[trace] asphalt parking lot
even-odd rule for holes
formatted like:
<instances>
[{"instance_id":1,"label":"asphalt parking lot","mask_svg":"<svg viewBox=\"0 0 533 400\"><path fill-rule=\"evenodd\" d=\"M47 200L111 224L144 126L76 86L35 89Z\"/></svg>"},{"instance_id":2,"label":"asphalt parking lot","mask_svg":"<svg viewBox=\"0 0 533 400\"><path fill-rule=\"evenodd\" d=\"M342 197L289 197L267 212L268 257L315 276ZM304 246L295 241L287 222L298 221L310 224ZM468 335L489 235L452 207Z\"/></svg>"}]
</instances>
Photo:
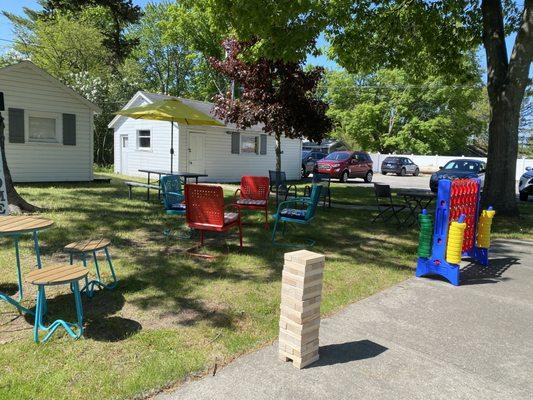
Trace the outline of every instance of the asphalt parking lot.
<instances>
[{"instance_id":1,"label":"asphalt parking lot","mask_svg":"<svg viewBox=\"0 0 533 400\"><path fill-rule=\"evenodd\" d=\"M416 176L411 176L383 175L375 172L372 183L366 183L361 179L350 179L343 185L352 186L350 185L365 187L373 187L373 183L380 183L390 185L392 189L410 189L412 188L429 189L429 183L430 175L428 174ZM336 185L341 183L336 180L332 180Z\"/></svg>"}]
</instances>

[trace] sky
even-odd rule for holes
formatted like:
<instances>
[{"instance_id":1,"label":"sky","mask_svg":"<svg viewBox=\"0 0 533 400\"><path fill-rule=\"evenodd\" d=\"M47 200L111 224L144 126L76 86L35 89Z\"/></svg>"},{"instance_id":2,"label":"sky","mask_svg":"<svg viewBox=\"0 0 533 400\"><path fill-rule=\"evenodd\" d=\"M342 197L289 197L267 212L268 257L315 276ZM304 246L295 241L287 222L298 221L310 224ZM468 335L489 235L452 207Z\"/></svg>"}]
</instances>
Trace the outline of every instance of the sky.
<instances>
[{"instance_id":1,"label":"sky","mask_svg":"<svg viewBox=\"0 0 533 400\"><path fill-rule=\"evenodd\" d=\"M6 11L17 14L23 14L23 8L27 7L35 9L39 8L37 0L0 0L0 11ZM2 53L9 49L11 45L10 41L14 39L11 25L9 20L2 15L0 15L0 53ZM324 55L316 57L310 55L307 60L309 64L321 66L332 69L338 69L339 67L334 61L330 60ZM483 48L478 49L478 56L482 69L486 70L485 55ZM515 34L511 34L506 40L509 56L511 53L512 47L515 38ZM160 2L164 0L133 0L134 4L144 7L148 2ZM327 47L327 41L323 35L321 35L318 41L318 45L320 48Z\"/></svg>"}]
</instances>

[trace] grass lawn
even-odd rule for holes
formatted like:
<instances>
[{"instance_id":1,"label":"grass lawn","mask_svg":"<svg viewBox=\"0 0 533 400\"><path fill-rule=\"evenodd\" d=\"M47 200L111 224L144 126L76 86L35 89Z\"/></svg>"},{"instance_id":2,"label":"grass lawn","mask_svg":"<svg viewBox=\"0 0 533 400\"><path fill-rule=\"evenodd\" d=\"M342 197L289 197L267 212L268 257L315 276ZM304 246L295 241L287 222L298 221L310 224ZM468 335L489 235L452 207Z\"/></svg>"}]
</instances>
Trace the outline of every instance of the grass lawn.
<instances>
[{"instance_id":1,"label":"grass lawn","mask_svg":"<svg viewBox=\"0 0 533 400\"><path fill-rule=\"evenodd\" d=\"M193 242L163 235L165 229L183 227L183 217L165 216L159 203L145 203L143 191L137 190L134 200L127 200L127 190L121 179L114 176L111 184L20 185L18 189L27 200L47 209L41 214L54 220L56 225L40 235L44 266L53 261L67 261L61 250L67 242L92 237L106 237L112 240L111 252L120 281L116 290L97 293L93 299L83 298L86 329L85 338L75 341L61 333L44 345L35 345L32 340L32 319L21 316L5 302L0 302L0 399L30 398L35 399L119 399L145 395L176 384L191 374L201 373L271 341L277 337L281 273L285 248L271 246L270 232L264 230L260 213L249 212L245 218L244 235L245 248L239 252L237 236L210 236L204 252L220 256L213 261L191 257L182 252ZM399 231L389 224L370 224L370 212L320 208L313 225L289 230L289 240L298 241L308 237L317 240L313 250L326 254L326 265L322 313L329 314L349 304L411 277L416 263L417 229ZM522 205L523 216L516 220L496 220L496 237L533 237L533 206ZM16 291L13 243L7 239L0 239L0 290L12 294ZM63 287L47 290L50 318L74 319L73 296ZM332 194L350 203L373 204L372 189L349 187L335 190ZM30 271L35 262L30 237L21 240L21 254L24 272ZM36 289L26 284L25 305L32 308ZM228 201L233 192L227 188Z\"/></svg>"}]
</instances>

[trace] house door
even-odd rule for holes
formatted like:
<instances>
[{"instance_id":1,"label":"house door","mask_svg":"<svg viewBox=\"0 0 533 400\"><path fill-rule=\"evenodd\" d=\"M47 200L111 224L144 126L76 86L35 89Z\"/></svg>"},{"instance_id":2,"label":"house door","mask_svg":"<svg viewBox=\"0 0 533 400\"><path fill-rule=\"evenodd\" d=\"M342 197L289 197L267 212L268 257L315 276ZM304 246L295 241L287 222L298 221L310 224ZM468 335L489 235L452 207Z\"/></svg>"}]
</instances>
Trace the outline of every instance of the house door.
<instances>
[{"instance_id":1,"label":"house door","mask_svg":"<svg viewBox=\"0 0 533 400\"><path fill-rule=\"evenodd\" d=\"M120 172L123 174L127 174L128 166L128 136L126 135L121 135L120 138L120 143L121 149L120 151L121 157Z\"/></svg>"},{"instance_id":2,"label":"house door","mask_svg":"<svg viewBox=\"0 0 533 400\"><path fill-rule=\"evenodd\" d=\"M189 132L189 159L188 172L198 173L205 174L205 134L201 133L193 132Z\"/></svg>"}]
</instances>

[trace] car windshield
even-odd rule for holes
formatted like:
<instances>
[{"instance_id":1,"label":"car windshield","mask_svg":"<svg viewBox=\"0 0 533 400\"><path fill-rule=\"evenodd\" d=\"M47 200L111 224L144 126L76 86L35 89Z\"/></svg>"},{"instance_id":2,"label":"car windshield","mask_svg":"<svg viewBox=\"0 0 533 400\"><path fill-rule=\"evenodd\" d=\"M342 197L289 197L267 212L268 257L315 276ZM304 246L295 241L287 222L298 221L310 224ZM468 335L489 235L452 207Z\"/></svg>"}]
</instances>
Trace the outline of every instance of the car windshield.
<instances>
[{"instance_id":1,"label":"car windshield","mask_svg":"<svg viewBox=\"0 0 533 400\"><path fill-rule=\"evenodd\" d=\"M445 171L446 170L468 171L471 172L479 172L480 168L480 163L474 161L468 160L453 160L449 162L444 166Z\"/></svg>"},{"instance_id":2,"label":"car windshield","mask_svg":"<svg viewBox=\"0 0 533 400\"><path fill-rule=\"evenodd\" d=\"M325 160L336 161L342 161L347 159L350 157L350 153L340 152L336 152L329 154L325 159Z\"/></svg>"},{"instance_id":3,"label":"car windshield","mask_svg":"<svg viewBox=\"0 0 533 400\"><path fill-rule=\"evenodd\" d=\"M397 157L388 157L384 159L384 162L391 163L397 163L401 160Z\"/></svg>"}]
</instances>

